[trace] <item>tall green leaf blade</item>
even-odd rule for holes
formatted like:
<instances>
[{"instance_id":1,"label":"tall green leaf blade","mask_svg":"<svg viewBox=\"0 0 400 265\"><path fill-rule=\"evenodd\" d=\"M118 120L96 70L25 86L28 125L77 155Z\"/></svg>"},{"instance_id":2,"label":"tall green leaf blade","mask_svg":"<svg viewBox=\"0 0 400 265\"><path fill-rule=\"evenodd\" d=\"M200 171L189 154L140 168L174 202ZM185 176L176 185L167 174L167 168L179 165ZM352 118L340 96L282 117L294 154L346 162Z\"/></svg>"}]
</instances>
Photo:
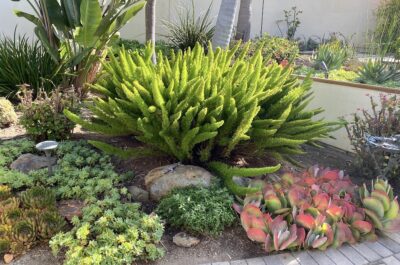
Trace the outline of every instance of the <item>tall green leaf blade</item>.
<instances>
[{"instance_id":1,"label":"tall green leaf blade","mask_svg":"<svg viewBox=\"0 0 400 265\"><path fill-rule=\"evenodd\" d=\"M58 62L60 58L59 59L59 55L58 51L51 46L49 41L45 30L43 26L39 25L36 27L35 27L34 31L36 35L41 42L41 43L43 46L47 51L55 62Z\"/></svg>"},{"instance_id":2,"label":"tall green leaf blade","mask_svg":"<svg viewBox=\"0 0 400 265\"><path fill-rule=\"evenodd\" d=\"M18 10L14 10L14 13L17 17L21 17L26 19L33 23L37 26L38 26L42 25L41 21L38 18L31 14Z\"/></svg>"},{"instance_id":3,"label":"tall green leaf blade","mask_svg":"<svg viewBox=\"0 0 400 265\"><path fill-rule=\"evenodd\" d=\"M62 9L58 1L56 0L47 0L43 1L47 11L48 16L52 24L58 29L63 31L64 29L67 25L67 19L62 11Z\"/></svg>"},{"instance_id":4,"label":"tall green leaf blade","mask_svg":"<svg viewBox=\"0 0 400 265\"><path fill-rule=\"evenodd\" d=\"M61 0L61 5L64 10L68 20L70 26L78 27L81 25L80 22L80 8L82 1L83 0Z\"/></svg>"},{"instance_id":5,"label":"tall green leaf blade","mask_svg":"<svg viewBox=\"0 0 400 265\"><path fill-rule=\"evenodd\" d=\"M142 2L140 3L135 5L127 10L117 18L116 23L116 28L118 29L122 28L125 24L129 22L129 20L133 18L139 11L143 9L143 8L146 4L146 2Z\"/></svg>"},{"instance_id":6,"label":"tall green leaf blade","mask_svg":"<svg viewBox=\"0 0 400 265\"><path fill-rule=\"evenodd\" d=\"M98 0L82 0L80 8L80 13L81 17L80 19L82 26L77 28L76 35L76 41L80 44L86 48L90 47L94 47L97 40L95 34L101 22L102 18L102 11Z\"/></svg>"}]
</instances>

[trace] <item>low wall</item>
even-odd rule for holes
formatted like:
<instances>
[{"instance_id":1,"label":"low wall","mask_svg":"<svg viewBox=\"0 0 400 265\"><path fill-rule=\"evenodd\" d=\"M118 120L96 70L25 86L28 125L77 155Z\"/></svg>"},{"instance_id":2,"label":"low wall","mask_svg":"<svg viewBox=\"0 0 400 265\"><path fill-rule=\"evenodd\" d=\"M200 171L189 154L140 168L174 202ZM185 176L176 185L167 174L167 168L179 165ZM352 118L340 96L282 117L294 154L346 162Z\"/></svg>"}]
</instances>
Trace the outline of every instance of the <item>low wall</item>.
<instances>
[{"instance_id":1,"label":"low wall","mask_svg":"<svg viewBox=\"0 0 400 265\"><path fill-rule=\"evenodd\" d=\"M373 96L377 100L381 94L391 95L389 94L400 94L400 89L394 89L382 87L360 84L328 80L324 79L314 78L312 89L314 93L314 97L309 106L310 109L321 107L326 111L317 117L322 117L329 121L335 121L342 117L343 117L347 120L352 120L352 114L363 109L367 110L371 110L370 100L369 96ZM346 128L342 128L331 134L337 139L328 139L322 141L326 143L347 151L353 151L345 129Z\"/></svg>"}]
</instances>

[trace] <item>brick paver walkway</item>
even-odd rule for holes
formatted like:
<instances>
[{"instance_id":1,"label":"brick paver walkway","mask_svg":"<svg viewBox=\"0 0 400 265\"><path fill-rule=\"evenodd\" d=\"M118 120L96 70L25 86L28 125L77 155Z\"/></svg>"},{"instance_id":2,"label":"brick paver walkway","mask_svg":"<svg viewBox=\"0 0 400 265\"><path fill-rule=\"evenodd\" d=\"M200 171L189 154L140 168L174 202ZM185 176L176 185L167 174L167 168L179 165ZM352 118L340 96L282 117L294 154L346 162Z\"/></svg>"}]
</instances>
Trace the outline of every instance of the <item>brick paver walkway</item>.
<instances>
[{"instance_id":1,"label":"brick paver walkway","mask_svg":"<svg viewBox=\"0 0 400 265\"><path fill-rule=\"evenodd\" d=\"M375 242L366 242L354 245L345 245L337 249L330 248L326 251L302 251L268 256L243 260L210 263L201 265L362 265L366 264L373 265L400 265L400 233L392 233L380 238Z\"/></svg>"}]
</instances>

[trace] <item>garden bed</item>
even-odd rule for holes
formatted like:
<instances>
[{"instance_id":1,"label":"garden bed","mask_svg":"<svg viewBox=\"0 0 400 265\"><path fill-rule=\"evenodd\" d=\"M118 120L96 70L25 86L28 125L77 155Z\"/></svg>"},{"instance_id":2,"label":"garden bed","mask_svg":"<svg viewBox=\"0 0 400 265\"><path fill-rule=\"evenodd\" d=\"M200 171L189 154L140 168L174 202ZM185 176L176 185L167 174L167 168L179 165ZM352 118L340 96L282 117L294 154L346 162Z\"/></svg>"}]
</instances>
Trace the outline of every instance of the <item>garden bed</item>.
<instances>
[{"instance_id":1,"label":"garden bed","mask_svg":"<svg viewBox=\"0 0 400 265\"><path fill-rule=\"evenodd\" d=\"M202 263L234 260L257 257L267 255L260 245L249 241L243 228L237 223L234 226L225 230L222 235L214 238L205 236L200 237L202 243L189 249L176 246L172 241L172 237L179 231L173 228L167 226L166 231L162 239L162 246L166 251L166 255L160 260L153 262L140 262L135 264L174 265L201 264ZM342 168L348 166L352 155L327 145L320 149L308 146L304 147L308 154L297 159L305 166L311 166L315 162L315 157L319 157L320 165L330 165ZM144 181L143 177L154 167L168 164L174 161L163 159L146 158L129 160L123 160L114 158L113 163L119 173L128 172L134 172L135 176L131 182L125 182L124 185L128 186L134 184L140 186L144 186ZM49 265L62 264L62 255L55 257L51 254L50 249L44 244L33 249L12 263L18 265ZM142 144L129 141L125 138L105 138L98 135L85 132L78 129L73 136L74 140L86 139L101 139L119 146L129 145L138 147ZM143 205L146 212L151 212L157 205L151 202ZM258 159L255 164L262 163ZM15 130L16 135L20 136L17 130ZM294 166L287 164L287 168ZM7 138L12 137L9 134Z\"/></svg>"}]
</instances>

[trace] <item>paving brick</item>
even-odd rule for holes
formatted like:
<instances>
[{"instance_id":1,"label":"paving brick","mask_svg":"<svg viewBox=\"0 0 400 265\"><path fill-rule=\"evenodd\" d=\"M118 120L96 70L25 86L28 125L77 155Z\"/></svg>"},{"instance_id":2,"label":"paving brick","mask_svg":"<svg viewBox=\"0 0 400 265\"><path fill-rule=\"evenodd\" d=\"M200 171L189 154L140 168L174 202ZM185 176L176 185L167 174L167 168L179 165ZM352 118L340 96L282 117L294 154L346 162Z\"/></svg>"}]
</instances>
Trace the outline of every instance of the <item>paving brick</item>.
<instances>
[{"instance_id":1,"label":"paving brick","mask_svg":"<svg viewBox=\"0 0 400 265\"><path fill-rule=\"evenodd\" d=\"M235 261L231 261L230 264L233 265L248 265L246 261L247 260L237 260Z\"/></svg>"},{"instance_id":2,"label":"paving brick","mask_svg":"<svg viewBox=\"0 0 400 265\"><path fill-rule=\"evenodd\" d=\"M283 264L279 256L280 255L269 255L271 256L267 256L263 258L263 259L266 264L267 265L283 265Z\"/></svg>"},{"instance_id":3,"label":"paving brick","mask_svg":"<svg viewBox=\"0 0 400 265\"><path fill-rule=\"evenodd\" d=\"M283 265L300 265L297 261L292 254L288 253L286 253L278 255Z\"/></svg>"},{"instance_id":4,"label":"paving brick","mask_svg":"<svg viewBox=\"0 0 400 265\"><path fill-rule=\"evenodd\" d=\"M378 254L382 257L387 257L393 255L393 252L380 243L378 242L365 242L366 245L371 249L372 249Z\"/></svg>"},{"instance_id":5,"label":"paving brick","mask_svg":"<svg viewBox=\"0 0 400 265\"><path fill-rule=\"evenodd\" d=\"M385 235L395 241L396 243L400 244L400 234L396 233L385 233Z\"/></svg>"},{"instance_id":6,"label":"paving brick","mask_svg":"<svg viewBox=\"0 0 400 265\"><path fill-rule=\"evenodd\" d=\"M228 262L213 262L212 265L230 265L230 263Z\"/></svg>"},{"instance_id":7,"label":"paving brick","mask_svg":"<svg viewBox=\"0 0 400 265\"><path fill-rule=\"evenodd\" d=\"M335 264L340 265L353 265L353 263L344 255L339 251L336 249L332 248L328 248L325 252L325 253Z\"/></svg>"},{"instance_id":8,"label":"paving brick","mask_svg":"<svg viewBox=\"0 0 400 265\"><path fill-rule=\"evenodd\" d=\"M301 252L296 252L292 253L292 254L301 265L318 265L318 264L311 256L308 252L304 251L299 251Z\"/></svg>"},{"instance_id":9,"label":"paving brick","mask_svg":"<svg viewBox=\"0 0 400 265\"><path fill-rule=\"evenodd\" d=\"M400 261L398 259L397 260L395 256L389 256L389 257L382 259L382 263L383 262L388 265L400 265Z\"/></svg>"},{"instance_id":10,"label":"paving brick","mask_svg":"<svg viewBox=\"0 0 400 265\"><path fill-rule=\"evenodd\" d=\"M369 262L365 258L358 253L355 249L348 245L345 245L337 249L341 252L352 262L356 265L361 265L366 264Z\"/></svg>"},{"instance_id":11,"label":"paving brick","mask_svg":"<svg viewBox=\"0 0 400 265\"><path fill-rule=\"evenodd\" d=\"M247 264L250 265L263 265L267 264L265 263L263 258L254 258L250 259L246 259Z\"/></svg>"},{"instance_id":12,"label":"paving brick","mask_svg":"<svg viewBox=\"0 0 400 265\"><path fill-rule=\"evenodd\" d=\"M359 244L351 245L354 249L370 262L376 261L380 259L381 257L373 250L369 248L366 244L363 243Z\"/></svg>"},{"instance_id":13,"label":"paving brick","mask_svg":"<svg viewBox=\"0 0 400 265\"><path fill-rule=\"evenodd\" d=\"M335 265L335 264L323 251L315 250L313 251L308 251L308 252L312 257L318 264L329 265Z\"/></svg>"},{"instance_id":14,"label":"paving brick","mask_svg":"<svg viewBox=\"0 0 400 265\"><path fill-rule=\"evenodd\" d=\"M387 237L382 237L378 239L378 242L382 244L387 248L393 252L395 253L399 253L400 251L400 245L391 239Z\"/></svg>"}]
</instances>

